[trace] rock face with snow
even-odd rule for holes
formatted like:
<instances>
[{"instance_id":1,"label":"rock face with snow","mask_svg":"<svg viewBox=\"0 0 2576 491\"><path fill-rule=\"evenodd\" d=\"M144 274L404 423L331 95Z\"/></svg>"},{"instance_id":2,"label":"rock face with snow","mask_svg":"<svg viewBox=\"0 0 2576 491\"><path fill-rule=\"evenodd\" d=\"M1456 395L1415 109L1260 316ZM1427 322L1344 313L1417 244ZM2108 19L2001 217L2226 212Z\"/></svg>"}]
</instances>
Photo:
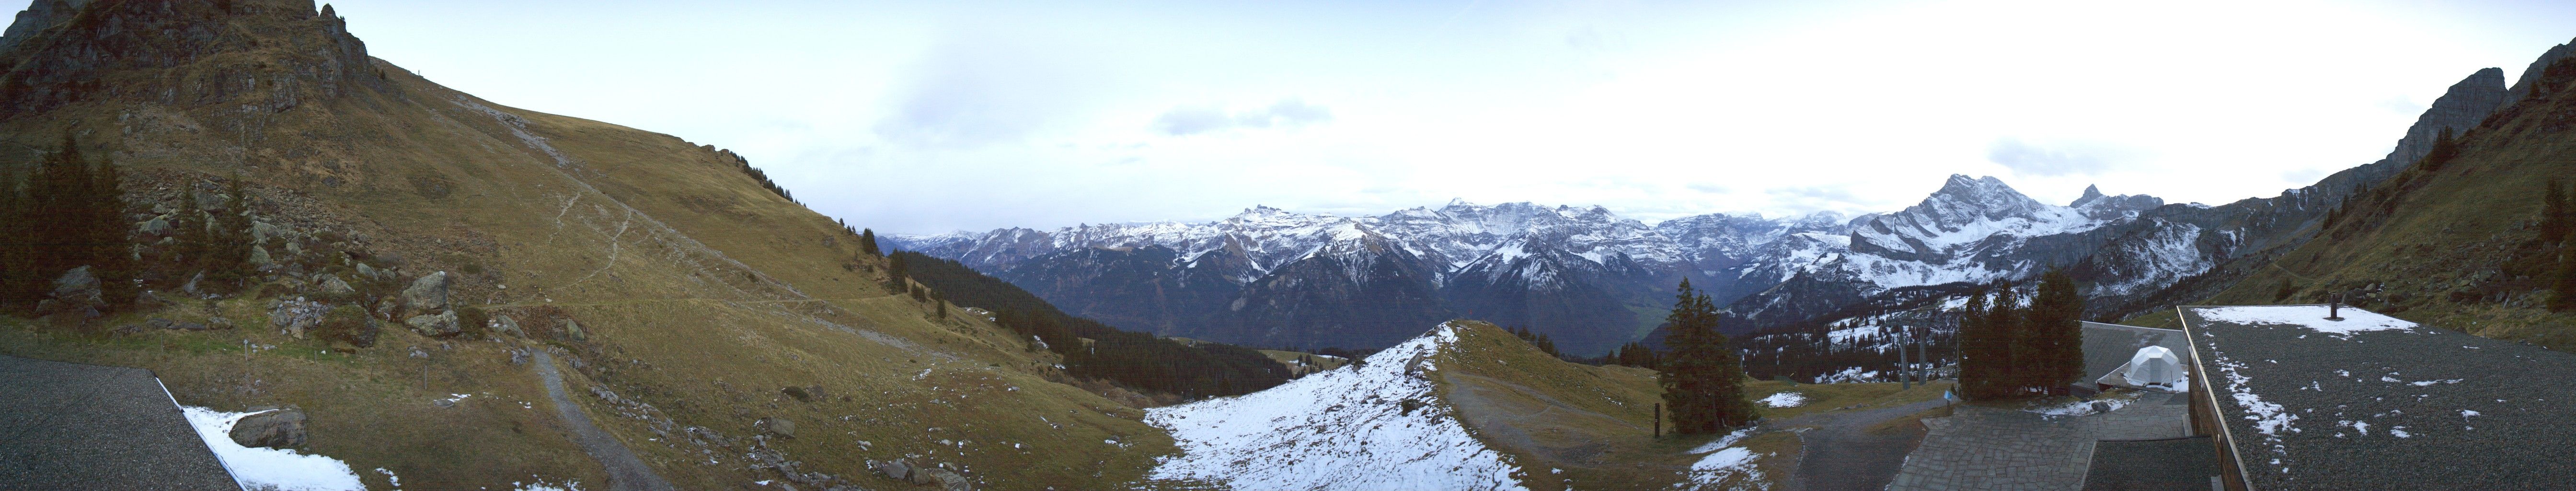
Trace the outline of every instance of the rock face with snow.
<instances>
[{"instance_id":1,"label":"rock face with snow","mask_svg":"<svg viewBox=\"0 0 2576 491\"><path fill-rule=\"evenodd\" d=\"M1438 395L1431 378L1439 372L1442 352L1460 340L1454 325L1444 324L1428 333L1386 349L1353 366L1322 372L1256 393L1147 410L1146 422L1170 430L1181 454L1161 460L1149 476L1158 479L1195 479L1223 482L1237 489L1311 490L1388 489L1527 490L1513 475L1521 470L1506 456L1473 437Z\"/></svg>"}]
</instances>

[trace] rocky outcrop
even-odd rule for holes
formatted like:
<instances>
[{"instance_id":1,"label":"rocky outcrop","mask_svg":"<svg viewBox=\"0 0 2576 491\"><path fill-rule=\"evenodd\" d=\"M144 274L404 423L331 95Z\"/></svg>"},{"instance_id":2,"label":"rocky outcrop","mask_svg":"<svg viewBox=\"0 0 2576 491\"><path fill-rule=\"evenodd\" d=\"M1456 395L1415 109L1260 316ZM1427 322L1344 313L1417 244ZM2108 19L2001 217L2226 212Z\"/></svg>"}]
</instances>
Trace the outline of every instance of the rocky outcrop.
<instances>
[{"instance_id":1,"label":"rocky outcrop","mask_svg":"<svg viewBox=\"0 0 2576 491\"><path fill-rule=\"evenodd\" d=\"M38 309L39 314L71 313L83 319L98 317L100 313L97 309L107 304L103 301L100 281L93 273L90 266L79 266L68 271L53 281L50 298L39 302Z\"/></svg>"},{"instance_id":2,"label":"rocky outcrop","mask_svg":"<svg viewBox=\"0 0 2576 491\"><path fill-rule=\"evenodd\" d=\"M456 314L453 310L432 315L420 315L407 318L404 323L414 331L424 336L431 337L443 337L456 335L462 332L462 327Z\"/></svg>"},{"instance_id":3,"label":"rocky outcrop","mask_svg":"<svg viewBox=\"0 0 2576 491\"><path fill-rule=\"evenodd\" d=\"M66 21L77 9L90 3L92 0L34 0L27 9L17 14L14 21L4 32L0 32L0 53L5 53L23 41L33 36L38 32Z\"/></svg>"},{"instance_id":4,"label":"rocky outcrop","mask_svg":"<svg viewBox=\"0 0 2576 491\"><path fill-rule=\"evenodd\" d=\"M449 295L452 285L451 277L444 270L417 278L412 284L401 292L402 306L413 314L431 314L447 311L450 307Z\"/></svg>"},{"instance_id":5,"label":"rocky outcrop","mask_svg":"<svg viewBox=\"0 0 2576 491\"><path fill-rule=\"evenodd\" d=\"M767 417L755 421L753 425L756 431L762 434L791 439L795 438L796 425L791 421L783 418L773 417Z\"/></svg>"},{"instance_id":6,"label":"rocky outcrop","mask_svg":"<svg viewBox=\"0 0 2576 491\"><path fill-rule=\"evenodd\" d=\"M296 408L272 410L244 417L236 422L229 434L231 439L245 447L298 448L306 445L307 435L305 424L307 420L306 415Z\"/></svg>"},{"instance_id":7,"label":"rocky outcrop","mask_svg":"<svg viewBox=\"0 0 2576 491\"><path fill-rule=\"evenodd\" d=\"M2569 43L2557 45L2547 50L2528 67L2522 73L2500 101L2500 105L2510 105L2529 96L2535 84L2545 72L2546 68L2565 58L2576 55L2576 40Z\"/></svg>"},{"instance_id":8,"label":"rocky outcrop","mask_svg":"<svg viewBox=\"0 0 2576 491\"><path fill-rule=\"evenodd\" d=\"M327 299L344 300L356 297L357 291L350 284L335 275L325 275L318 286L320 296Z\"/></svg>"}]
</instances>

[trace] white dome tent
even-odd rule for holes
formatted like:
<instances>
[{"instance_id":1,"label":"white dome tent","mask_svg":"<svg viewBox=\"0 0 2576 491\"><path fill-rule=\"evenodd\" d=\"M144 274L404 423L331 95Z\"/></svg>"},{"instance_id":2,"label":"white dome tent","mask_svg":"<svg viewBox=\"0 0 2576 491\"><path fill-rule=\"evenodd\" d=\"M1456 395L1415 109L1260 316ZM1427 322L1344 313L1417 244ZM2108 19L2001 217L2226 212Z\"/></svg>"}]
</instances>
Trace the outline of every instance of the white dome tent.
<instances>
[{"instance_id":1,"label":"white dome tent","mask_svg":"<svg viewBox=\"0 0 2576 491\"><path fill-rule=\"evenodd\" d=\"M2139 349L2132 357L2127 366L2123 377L2128 385L2139 387L2152 387L2170 390L2179 390L2185 376L2182 368L2180 357L2172 351L2162 346L2150 346Z\"/></svg>"}]
</instances>

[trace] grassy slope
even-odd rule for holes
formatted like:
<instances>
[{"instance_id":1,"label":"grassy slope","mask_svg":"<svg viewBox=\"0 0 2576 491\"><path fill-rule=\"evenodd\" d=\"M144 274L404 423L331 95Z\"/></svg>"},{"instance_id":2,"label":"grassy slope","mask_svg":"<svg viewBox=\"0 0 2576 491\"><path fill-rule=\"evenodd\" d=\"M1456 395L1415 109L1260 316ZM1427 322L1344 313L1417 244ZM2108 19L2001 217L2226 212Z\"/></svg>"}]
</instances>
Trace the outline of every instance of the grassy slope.
<instances>
[{"instance_id":1,"label":"grassy slope","mask_svg":"<svg viewBox=\"0 0 2576 491\"><path fill-rule=\"evenodd\" d=\"M2222 305L2324 302L2333 292L2358 291L2347 299L2360 306L2413 321L2456 329L2491 338L2526 341L2563 351L2576 350L2576 316L2545 311L2547 270L2526 265L2547 263L2548 251L2538 248L2536 224L2544 182L2576 172L2576 133L2570 133L2570 118L2576 116L2576 96L2559 87L2556 97L2536 98L2508 108L2462 138L2463 152L2456 160L2438 170L2410 169L2348 208L2348 218L2324 230L2321 235L2205 302ZM2155 312L2130 322L2139 325L2170 324L2171 312Z\"/></svg>"},{"instance_id":2,"label":"grassy slope","mask_svg":"<svg viewBox=\"0 0 2576 491\"><path fill-rule=\"evenodd\" d=\"M240 172L253 180L269 222L367 237L354 248L406 257L405 275L459 271L458 304L560 308L592 334L587 342L430 340L391 326L377 347L333 354L319 341L291 339L266 328L128 336L15 323L0 332L0 353L155 368L183 403L229 409L279 402L304 406L313 416L313 449L365 469L385 467L420 488L500 487L534 478L605 485L597 466L564 438L532 373L508 362L508 347L554 345L585 361L581 369L563 366L583 409L683 489L733 488L776 475L746 468L739 447L709 451L653 433L652 425L586 393L595 384L652 405L657 416L745 438L758 417L784 417L797 422L799 439L772 442L806 470L834 473L872 487L890 487L859 469L862 459L903 457L961 465L987 489L1108 488L1137 477L1170 442L1129 408L1046 379L1051 359L1025 351L1014 336L964 314L933 321L926 307L878 289L880 261L851 259L856 250L831 220L767 192L712 151L668 136L593 121L515 110L453 92L379 60L397 91L330 98L307 94L302 104L282 112L243 114L223 102L195 105L99 98L40 114L0 118L0 133L17 149L44 148L67 128L89 145L113 149L140 191ZM279 34L317 30L319 21L250 16L232 21L240 32L267 36L261 48L198 60L161 73L120 73L106 78L109 86L297 63L316 41ZM515 116L575 162L562 167L495 117L456 102L486 105ZM109 319L104 326L157 316L198 320L219 312L195 304ZM264 302L237 298L211 306L233 320L263 319ZM830 398L804 403L780 394L781 387L821 385ZM437 409L428 402L451 393L478 394L456 409ZM279 348L243 355L241 339ZM412 345L430 348L427 360L405 356Z\"/></svg>"},{"instance_id":3,"label":"grassy slope","mask_svg":"<svg viewBox=\"0 0 2576 491\"><path fill-rule=\"evenodd\" d=\"M1500 329L1484 323L1465 322L1456 351L1439 362L1441 391L1482 441L1510 455L1533 475L1522 477L1534 486L1545 487L1546 469L1563 469L1556 477L1575 489L1665 489L1681 478L1680 473L1700 457L1684 453L1711 440L1713 436L1675 436L1653 439L1654 405L1661 402L1662 391L1652 370L1612 365L1599 367L1559 361ZM1765 418L1785 419L1818 412L1885 407L1938 398L1947 383L1904 389L1895 383L1793 385L1776 381L1747 381L1746 396L1757 400L1787 390L1809 396L1808 403L1796 408L1763 408ZM1775 431L1751 436L1740 444L1756 452L1790 458L1764 458L1756 464L1773 486L1787 478L1794 467L1798 444L1793 432Z\"/></svg>"}]
</instances>

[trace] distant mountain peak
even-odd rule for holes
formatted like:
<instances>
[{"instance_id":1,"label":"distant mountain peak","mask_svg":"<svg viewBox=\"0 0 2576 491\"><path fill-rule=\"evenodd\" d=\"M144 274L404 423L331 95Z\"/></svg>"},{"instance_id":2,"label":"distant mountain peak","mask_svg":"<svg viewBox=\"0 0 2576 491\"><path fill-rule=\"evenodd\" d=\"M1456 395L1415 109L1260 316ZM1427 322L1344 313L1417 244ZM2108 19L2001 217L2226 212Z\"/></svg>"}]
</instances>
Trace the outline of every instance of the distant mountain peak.
<instances>
[{"instance_id":1,"label":"distant mountain peak","mask_svg":"<svg viewBox=\"0 0 2576 491\"><path fill-rule=\"evenodd\" d=\"M2088 202L2094 200L2104 197L2104 194L2100 192L2097 185L2088 185L2085 189L2080 197L2068 206L2079 207Z\"/></svg>"}]
</instances>

